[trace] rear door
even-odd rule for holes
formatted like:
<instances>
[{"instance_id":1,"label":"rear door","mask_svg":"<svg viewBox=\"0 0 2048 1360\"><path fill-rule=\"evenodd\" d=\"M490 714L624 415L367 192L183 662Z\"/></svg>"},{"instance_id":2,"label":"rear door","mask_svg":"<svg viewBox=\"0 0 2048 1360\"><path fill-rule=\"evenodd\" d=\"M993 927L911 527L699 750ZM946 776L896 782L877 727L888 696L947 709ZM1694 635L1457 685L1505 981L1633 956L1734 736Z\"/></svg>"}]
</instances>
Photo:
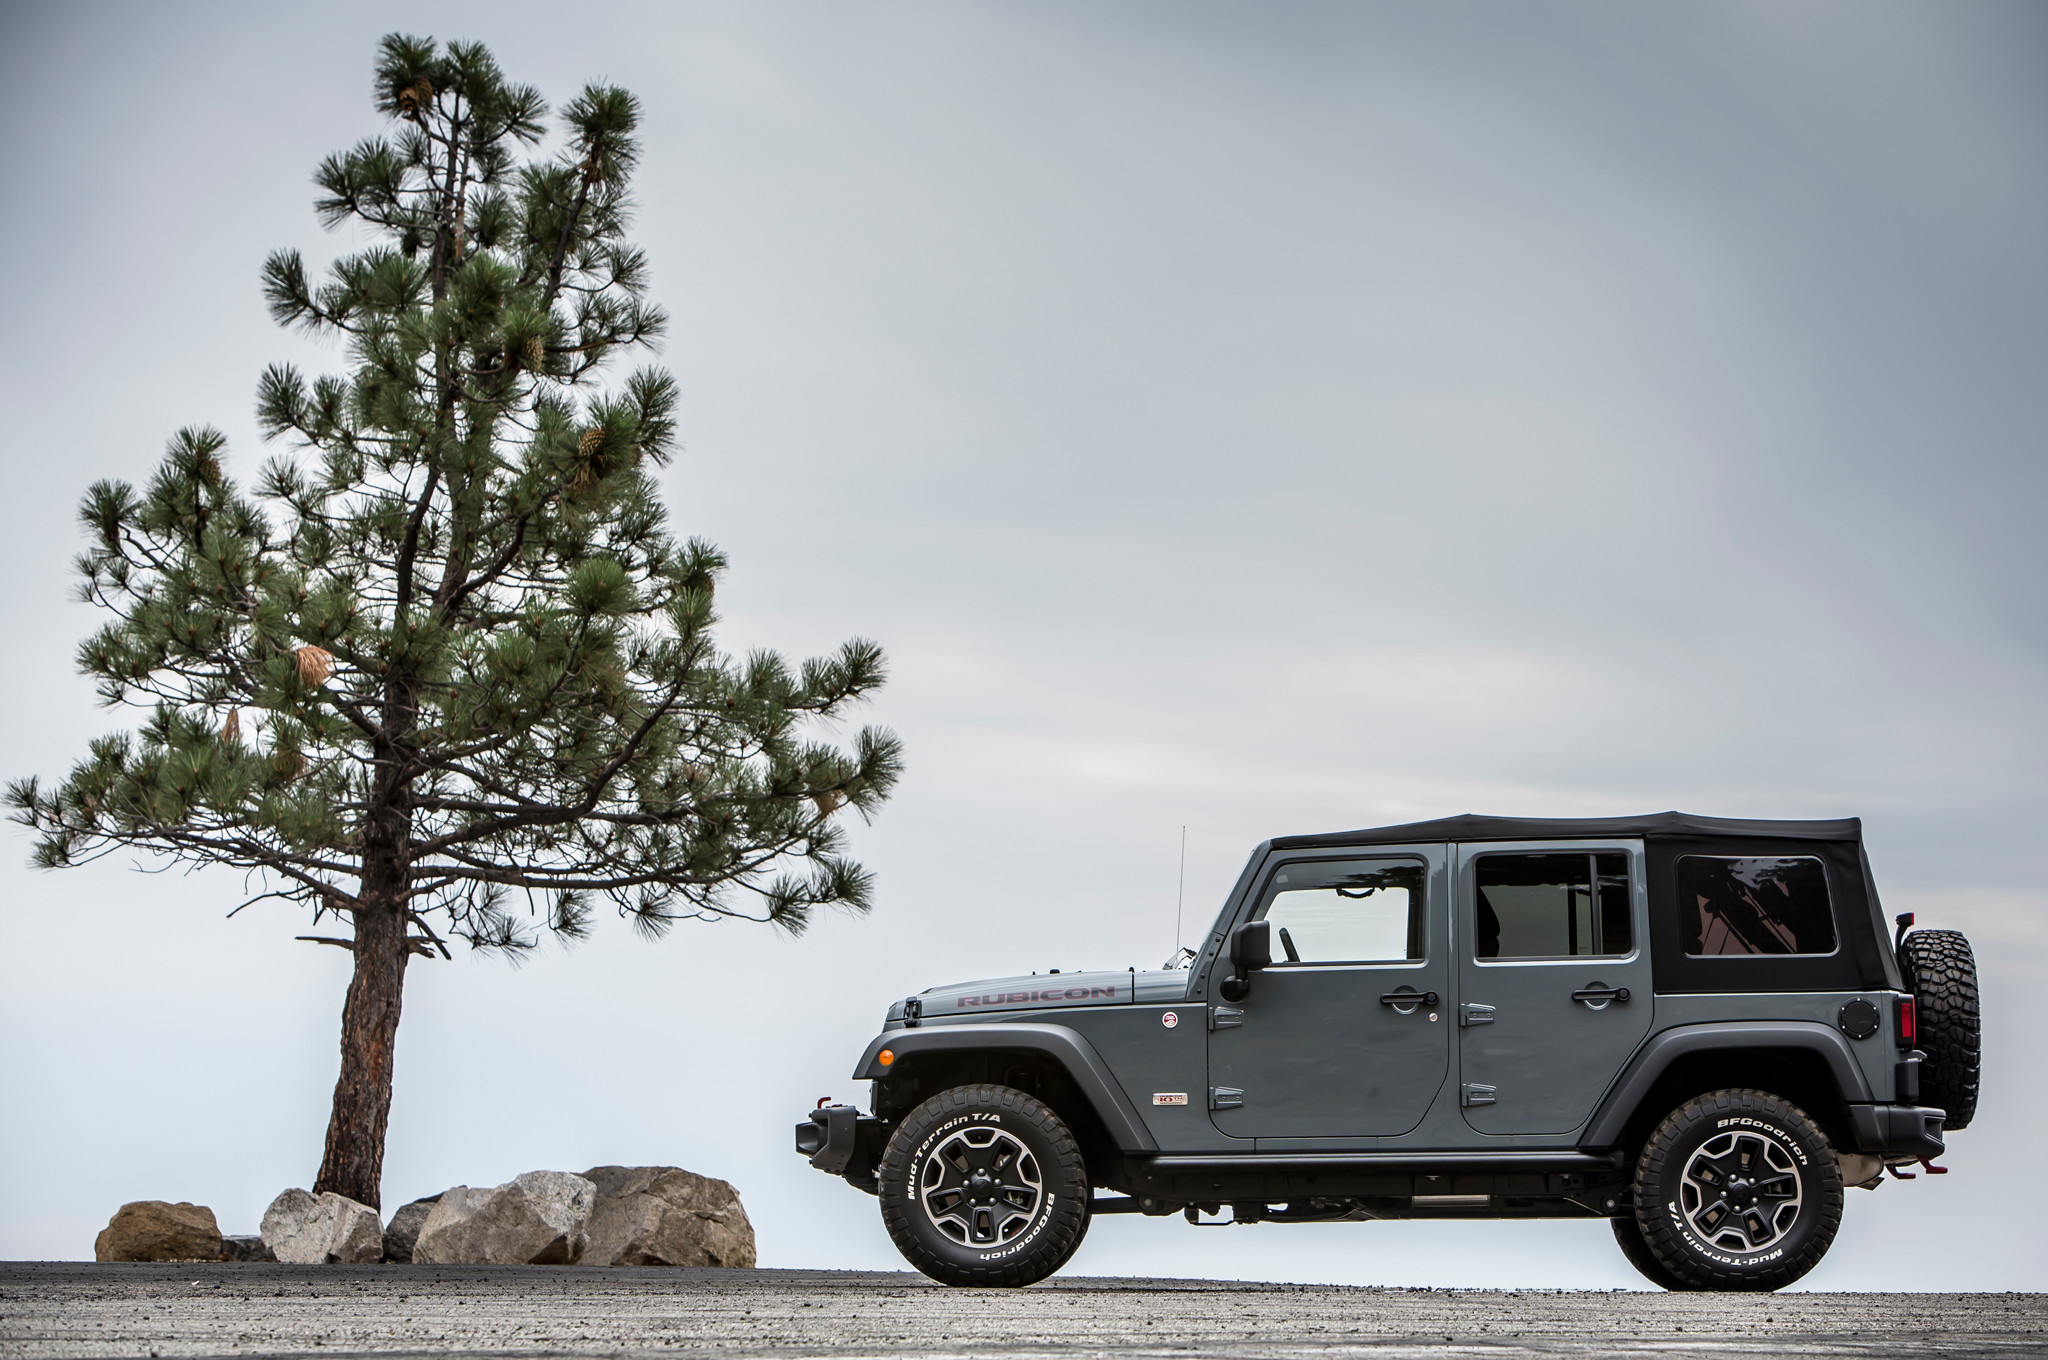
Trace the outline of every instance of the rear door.
<instances>
[{"instance_id":1,"label":"rear door","mask_svg":"<svg viewBox=\"0 0 2048 1360\"><path fill-rule=\"evenodd\" d=\"M1447 932L1448 876L1447 846L1429 845L1354 851L1340 857L1273 861L1238 922L1263 919L1270 923L1274 964L1252 976L1250 992L1240 1004L1211 1006L1209 1103L1216 1128L1231 1137L1340 1139L1400 1135L1416 1127L1447 1077L1451 1028L1443 1006L1449 983ZM1227 958L1218 961L1210 981L1210 995L1229 967Z\"/></svg>"},{"instance_id":2,"label":"rear door","mask_svg":"<svg viewBox=\"0 0 2048 1360\"><path fill-rule=\"evenodd\" d=\"M1468 1126L1484 1134L1563 1134L1577 1128L1649 1030L1653 1009L1643 851L1639 842L1590 841L1573 843L1469 844L1457 848L1458 980L1457 1006L1460 1101Z\"/></svg>"}]
</instances>

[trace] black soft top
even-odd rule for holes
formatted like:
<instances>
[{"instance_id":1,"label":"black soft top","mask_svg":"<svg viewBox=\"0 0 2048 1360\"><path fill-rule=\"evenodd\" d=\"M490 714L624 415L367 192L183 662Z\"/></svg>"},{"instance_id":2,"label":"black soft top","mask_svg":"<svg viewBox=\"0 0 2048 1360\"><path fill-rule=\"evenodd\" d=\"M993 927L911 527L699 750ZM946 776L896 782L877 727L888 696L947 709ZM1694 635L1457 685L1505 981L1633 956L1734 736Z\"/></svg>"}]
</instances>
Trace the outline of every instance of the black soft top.
<instances>
[{"instance_id":1,"label":"black soft top","mask_svg":"<svg viewBox=\"0 0 2048 1360\"><path fill-rule=\"evenodd\" d=\"M1672 811L1613 818L1512 818L1468 814L1392 826L1277 838L1270 842L1274 850L1441 841L1522 841L1587 838L1712 839L1717 837L1858 843L1862 840L1860 818L1807 821L1716 818Z\"/></svg>"},{"instance_id":2,"label":"black soft top","mask_svg":"<svg viewBox=\"0 0 2048 1360\"><path fill-rule=\"evenodd\" d=\"M1414 844L1642 838L1647 856L1652 958L1659 992L1837 991L1864 988L1900 989L1902 985L1891 951L1884 917L1864 852L1860 819L1802 821L1719 818L1672 812L1613 818L1508 818L1469 814L1401 825L1273 839L1261 852ZM1692 957L1684 953L1679 940L1679 907L1673 865L1684 854L1729 855L1812 855L1825 862L1838 929L1838 948L1827 956ZM1243 882L1247 889L1264 853L1255 855Z\"/></svg>"}]
</instances>

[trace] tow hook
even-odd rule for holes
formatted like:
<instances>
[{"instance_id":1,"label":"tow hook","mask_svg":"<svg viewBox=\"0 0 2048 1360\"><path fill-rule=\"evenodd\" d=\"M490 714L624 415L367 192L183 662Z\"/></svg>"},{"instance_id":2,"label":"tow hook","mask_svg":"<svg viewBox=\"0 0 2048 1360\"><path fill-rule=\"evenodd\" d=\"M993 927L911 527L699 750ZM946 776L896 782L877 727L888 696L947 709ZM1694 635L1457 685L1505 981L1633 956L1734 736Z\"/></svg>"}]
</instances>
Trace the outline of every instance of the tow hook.
<instances>
[{"instance_id":1,"label":"tow hook","mask_svg":"<svg viewBox=\"0 0 2048 1360\"><path fill-rule=\"evenodd\" d=\"M1928 1157L1920 1157L1920 1163L1928 1174L1939 1175L1948 1174L1949 1168L1933 1164Z\"/></svg>"}]
</instances>

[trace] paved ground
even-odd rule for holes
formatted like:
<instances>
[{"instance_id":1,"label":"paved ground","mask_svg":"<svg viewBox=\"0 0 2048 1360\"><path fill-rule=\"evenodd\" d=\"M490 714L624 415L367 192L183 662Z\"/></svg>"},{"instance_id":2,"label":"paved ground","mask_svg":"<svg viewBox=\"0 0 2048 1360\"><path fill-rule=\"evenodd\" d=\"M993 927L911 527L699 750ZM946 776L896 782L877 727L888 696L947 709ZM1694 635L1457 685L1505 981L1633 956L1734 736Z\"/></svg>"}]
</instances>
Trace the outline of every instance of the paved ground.
<instances>
[{"instance_id":1,"label":"paved ground","mask_svg":"<svg viewBox=\"0 0 2048 1360\"><path fill-rule=\"evenodd\" d=\"M908 1274L633 1269L0 1263L0 1356L10 1360L82 1357L639 1355L666 1352L772 1357L988 1356L1014 1360L1169 1356L1322 1357L1543 1357L1972 1356L2048 1355L2048 1295L1702 1295L1394 1290L1162 1280L1060 1278L1025 1291L946 1290Z\"/></svg>"}]
</instances>

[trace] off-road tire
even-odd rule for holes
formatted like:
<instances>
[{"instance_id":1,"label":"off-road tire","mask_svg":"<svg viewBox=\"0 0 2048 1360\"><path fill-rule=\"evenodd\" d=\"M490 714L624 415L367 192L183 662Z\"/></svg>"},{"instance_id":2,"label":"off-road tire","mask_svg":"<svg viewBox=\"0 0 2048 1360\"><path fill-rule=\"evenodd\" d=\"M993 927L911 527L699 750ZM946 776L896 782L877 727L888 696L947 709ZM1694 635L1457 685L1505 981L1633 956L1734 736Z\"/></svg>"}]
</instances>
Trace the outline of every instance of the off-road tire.
<instances>
[{"instance_id":1,"label":"off-road tire","mask_svg":"<svg viewBox=\"0 0 2048 1360\"><path fill-rule=\"evenodd\" d=\"M884 1150L878 1170L880 1205L885 1227L904 1258L919 1271L946 1285L1019 1288L1056 1273L1078 1248L1089 1224L1091 1190L1083 1157L1068 1127L1051 1108L1022 1091L992 1083L951 1088L928 1099L898 1122ZM993 1188L950 1187L963 1166L1004 1160L1019 1173L990 1175ZM1036 1191L1035 1197L1007 1192L1009 1186ZM986 1242L973 1239L984 1227L994 1236ZM1033 1200L1027 1213L1019 1206L1027 1197Z\"/></svg>"},{"instance_id":2,"label":"off-road tire","mask_svg":"<svg viewBox=\"0 0 2048 1360\"><path fill-rule=\"evenodd\" d=\"M1694 1288L1663 1265L1647 1245L1633 1212L1609 1219L1618 1246L1629 1263L1650 1282L1660 1288L1672 1291L1684 1291Z\"/></svg>"},{"instance_id":3,"label":"off-road tire","mask_svg":"<svg viewBox=\"0 0 2048 1360\"><path fill-rule=\"evenodd\" d=\"M1758 1089L1718 1090L1690 1100L1666 1117L1650 1135L1638 1160L1633 1186L1636 1223L1653 1258L1688 1290L1763 1291L1779 1289L1800 1279L1824 1256L1840 1225L1844 1197L1837 1157L1819 1128L1796 1105ZM1736 1206L1717 1219L1715 1205Z\"/></svg>"},{"instance_id":4,"label":"off-road tire","mask_svg":"<svg viewBox=\"0 0 2048 1360\"><path fill-rule=\"evenodd\" d=\"M1979 1095L1981 1030L1977 977L1972 950L1963 933L1945 930L1919 930L1906 935L1898 956L1906 986L1915 996L1918 1028L1917 1045L1926 1055L1921 1072L1921 1101L1945 1110L1944 1128L1951 1130L1965 1129L1975 1115Z\"/></svg>"}]
</instances>

